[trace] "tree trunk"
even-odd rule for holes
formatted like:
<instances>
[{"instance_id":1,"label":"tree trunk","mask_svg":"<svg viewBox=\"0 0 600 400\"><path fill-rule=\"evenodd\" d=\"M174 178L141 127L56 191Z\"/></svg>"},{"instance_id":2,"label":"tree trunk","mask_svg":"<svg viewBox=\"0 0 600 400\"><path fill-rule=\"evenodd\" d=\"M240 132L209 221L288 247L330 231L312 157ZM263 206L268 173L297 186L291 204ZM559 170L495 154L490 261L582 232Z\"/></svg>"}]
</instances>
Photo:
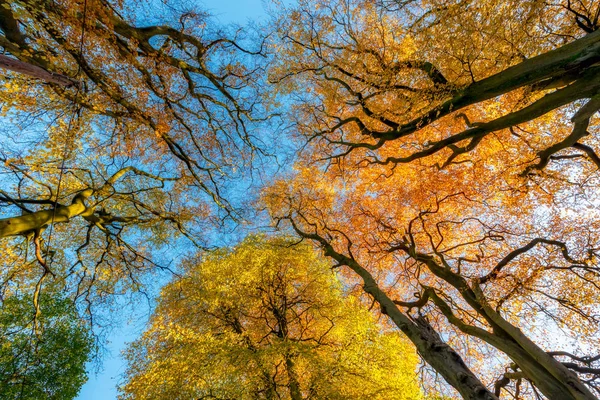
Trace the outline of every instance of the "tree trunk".
<instances>
[{"instance_id":1,"label":"tree trunk","mask_svg":"<svg viewBox=\"0 0 600 400\"><path fill-rule=\"evenodd\" d=\"M364 283L364 290L372 296L381 307L382 313L388 315L399 329L412 341L421 357L439 373L445 380L449 384L456 389L465 400L499 400L496 396L490 391L486 387L468 367L459 354L441 339L439 335L424 318L419 318L414 322L401 312L396 305L379 287L371 274L354 260L336 252L331 245L322 238L316 235L311 238L318 240L325 249L325 254L335 259L341 264L346 265L361 277Z\"/></svg>"},{"instance_id":2,"label":"tree trunk","mask_svg":"<svg viewBox=\"0 0 600 400\"><path fill-rule=\"evenodd\" d=\"M64 75L49 72L41 68L16 59L0 54L0 67L20 73L49 82L58 84L66 87L75 86L79 86L78 82Z\"/></svg>"},{"instance_id":3,"label":"tree trunk","mask_svg":"<svg viewBox=\"0 0 600 400\"><path fill-rule=\"evenodd\" d=\"M456 389L465 400L499 400L496 396L491 392L487 388L467 366L460 355L451 347L441 339L439 335L424 317L419 317L414 323L404 315L387 295L378 288L364 286L366 291L371 294L380 305L384 314L388 315L400 330L407 335L416 347L418 352L428 364L436 370L445 380L449 384Z\"/></svg>"}]
</instances>

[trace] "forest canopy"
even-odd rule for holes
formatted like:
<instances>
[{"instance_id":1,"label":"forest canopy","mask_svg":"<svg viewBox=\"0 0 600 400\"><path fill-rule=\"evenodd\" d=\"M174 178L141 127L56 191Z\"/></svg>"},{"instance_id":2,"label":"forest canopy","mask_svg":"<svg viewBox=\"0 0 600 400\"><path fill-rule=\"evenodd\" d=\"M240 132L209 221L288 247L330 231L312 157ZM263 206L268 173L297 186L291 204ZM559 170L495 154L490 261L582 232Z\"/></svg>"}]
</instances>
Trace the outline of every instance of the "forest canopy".
<instances>
[{"instance_id":1,"label":"forest canopy","mask_svg":"<svg viewBox=\"0 0 600 400\"><path fill-rule=\"evenodd\" d=\"M156 295L158 283L170 278L146 333L129 355L135 366L153 366L142 349L160 345L159 336L173 333L159 325L160 314L192 326L200 321L187 318L184 310L206 311L206 307L173 298L176 285L189 285L189 296L208 290L199 275L209 274L213 282L239 282L254 261L226 264L245 246L277 258L269 241L251 245L256 237L230 249L222 248L255 231L293 235L300 245L289 244L289 257L309 256L311 247L322 252L342 285L337 290L357 300L328 309L328 319L350 311L365 324L377 323L382 332L400 334L417 350L422 392L471 399L597 399L600 395L600 271L597 257L600 247L598 111L600 107L600 3L589 0L309 0L269 3L271 16L265 26L220 26L199 7L170 2L90 0L0 0L0 61L11 68L0 76L4 136L0 140L0 301L28 298L33 325L43 318L44 291L50 288L64 294L94 329L98 314L121 294ZM325 276L300 262L294 266L307 282ZM213 329L198 334L232 333L223 326L208 324ZM291 397L294 385L288 376L281 381ZM232 289L214 301L246 293ZM247 390L258 390L260 382L249 378ZM267 281L264 291L277 290L277 282ZM286 358L272 348L273 362ZM300 397L309 398L310 389L301 389ZM147 376L131 369L130 376Z\"/></svg>"}]
</instances>

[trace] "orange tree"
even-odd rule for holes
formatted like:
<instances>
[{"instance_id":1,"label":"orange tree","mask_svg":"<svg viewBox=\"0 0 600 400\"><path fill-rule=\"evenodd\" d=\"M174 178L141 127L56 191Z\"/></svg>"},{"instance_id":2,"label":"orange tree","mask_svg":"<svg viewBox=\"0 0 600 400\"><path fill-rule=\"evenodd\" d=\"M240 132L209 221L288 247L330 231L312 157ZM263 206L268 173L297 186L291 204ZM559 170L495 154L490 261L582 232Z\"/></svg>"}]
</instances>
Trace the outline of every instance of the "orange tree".
<instances>
[{"instance_id":1,"label":"orange tree","mask_svg":"<svg viewBox=\"0 0 600 400\"><path fill-rule=\"evenodd\" d=\"M78 84L67 87L51 82L37 86L25 75L7 77L3 87L4 101L21 111L35 112L69 113L74 105L83 116L75 124L89 124L100 132L101 146L110 151L136 158L138 162L152 161L153 150L171 156L175 167L184 171L188 181L225 210L230 211L217 181L233 166L238 167L257 149L257 140L248 124L264 114L255 79L261 67L255 63L261 47L254 53L238 45L242 32L221 30L202 11L188 10L176 4L166 7L163 15L144 18L145 3L122 4L98 0L72 1L42 1L2 2L0 46L13 57L49 72L65 75ZM78 132L63 125L60 129L63 140L76 141Z\"/></svg>"},{"instance_id":2,"label":"orange tree","mask_svg":"<svg viewBox=\"0 0 600 400\"><path fill-rule=\"evenodd\" d=\"M272 68L270 77L283 93L293 93L288 118L293 121L298 141L308 144L292 177L274 182L263 199L280 227L285 222L299 235L316 243L353 277L362 280L364 291L414 344L422 358L466 399L524 398L595 399L599 393L598 320L600 276L597 261L599 240L597 204L598 167L596 113L600 106L600 57L599 4L585 1L334 1L306 0L279 13L279 62Z\"/></svg>"}]
</instances>

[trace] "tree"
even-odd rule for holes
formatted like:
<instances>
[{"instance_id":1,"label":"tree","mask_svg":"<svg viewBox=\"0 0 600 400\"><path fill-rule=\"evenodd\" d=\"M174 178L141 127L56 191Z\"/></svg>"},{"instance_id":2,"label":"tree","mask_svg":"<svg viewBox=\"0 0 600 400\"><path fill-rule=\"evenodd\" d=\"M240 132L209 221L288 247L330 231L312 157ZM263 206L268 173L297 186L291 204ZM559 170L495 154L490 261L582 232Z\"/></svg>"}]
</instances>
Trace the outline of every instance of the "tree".
<instances>
[{"instance_id":1,"label":"tree","mask_svg":"<svg viewBox=\"0 0 600 400\"><path fill-rule=\"evenodd\" d=\"M174 156L175 165L185 171L190 183L223 207L227 208L226 199L222 198L217 180L232 166L239 167L249 154L243 150L257 149L248 122L260 116L262 108L255 84L259 66L252 67L253 57L236 42L239 32L233 32L231 38L223 31L209 26L208 16L195 10L177 11L182 6L173 4L168 14L153 18L164 24L137 26L131 21L140 18L134 12L129 17L127 7L102 0L78 1L34 1L2 2L0 47L22 61L51 72L61 72L82 84L68 91L56 84L49 84L49 91L38 88L32 93L20 88L8 102L18 105L31 96L45 95L46 100L38 102L38 107L46 105L54 111L74 104L86 113L87 117L93 119L106 144L113 150L117 147L131 156L144 157L139 152L149 148ZM145 3L128 4L140 12Z\"/></svg>"},{"instance_id":2,"label":"tree","mask_svg":"<svg viewBox=\"0 0 600 400\"><path fill-rule=\"evenodd\" d=\"M257 147L248 123L264 114L255 84L260 67L252 65L254 58L236 42L239 32L233 32L230 39L224 31L209 26L207 15L196 11L176 12L182 6L174 5L169 14L154 18L163 22L170 18L177 20L177 27L164 24L137 26L130 21L139 16L126 17L127 10L119 5L101 1L79 1L51 2L33 0L18 3L3 2L0 45L18 59L50 72L62 72L82 84L69 90L50 82L48 90L35 85L31 91L26 90L28 81L16 80L25 86L12 91L7 103L18 107L24 104L57 111L75 105L98 131L107 150L124 152L141 162L148 157L150 162L157 154L143 154L150 149L173 156L174 165L184 171L189 183L208 195L215 202L227 210L226 199L221 196L218 180L234 167L240 167ZM43 101L31 102L31 96L45 96ZM144 3L130 5L142 9Z\"/></svg>"},{"instance_id":3,"label":"tree","mask_svg":"<svg viewBox=\"0 0 600 400\"><path fill-rule=\"evenodd\" d=\"M229 398L301 399L312 398L345 399L421 399L415 375L416 358L398 333L384 330L376 323L374 317L351 296L346 295L341 283L325 261L309 245L298 245L286 238L249 237L236 247L220 249L201 258L192 258L186 262L186 274L172 282L164 288L149 327L140 339L132 344L126 354L129 365L125 375L126 381L122 388L122 398L167 399Z\"/></svg>"},{"instance_id":4,"label":"tree","mask_svg":"<svg viewBox=\"0 0 600 400\"><path fill-rule=\"evenodd\" d=\"M251 163L260 153L261 138L254 136L254 123L267 117L258 86L261 71L260 40L254 53L241 47L246 42L239 30L217 27L204 12L185 9L180 4L166 5L164 14L143 18L144 2L127 3L94 0L40 1L0 1L0 46L7 57L54 75L60 74L78 83L68 87L17 73L6 73L0 84L3 117L14 122L5 126L6 134L0 141L0 208L0 245L10 255L2 260L3 286L27 276L33 287L40 287L49 276L64 286L74 299L84 299L89 306L113 294L141 288L145 274L167 266L153 250L170 248L183 236L199 248L207 247L208 231L240 219L239 204L231 204L225 186L251 168Z\"/></svg>"},{"instance_id":5,"label":"tree","mask_svg":"<svg viewBox=\"0 0 600 400\"><path fill-rule=\"evenodd\" d=\"M42 313L36 319L31 300L28 296L14 296L4 299L0 311L0 396L4 399L34 400L43 399L70 400L76 397L81 387L88 379L85 366L93 349L93 340L86 325L79 319L72 302L54 293L46 293L43 297Z\"/></svg>"},{"instance_id":6,"label":"tree","mask_svg":"<svg viewBox=\"0 0 600 400\"><path fill-rule=\"evenodd\" d=\"M314 242L363 284L364 289L414 345L422 358L466 399L522 398L595 399L599 393L598 320L599 288L597 198L596 111L600 109L598 63L600 55L599 5L593 2L473 1L303 1L280 14L280 34L285 44L270 78L285 92L295 93L288 117L294 121L298 140L310 143L292 178L275 182L264 198L276 222L286 222L299 235ZM547 333L551 326L577 342L573 351L566 351L566 341Z\"/></svg>"}]
</instances>

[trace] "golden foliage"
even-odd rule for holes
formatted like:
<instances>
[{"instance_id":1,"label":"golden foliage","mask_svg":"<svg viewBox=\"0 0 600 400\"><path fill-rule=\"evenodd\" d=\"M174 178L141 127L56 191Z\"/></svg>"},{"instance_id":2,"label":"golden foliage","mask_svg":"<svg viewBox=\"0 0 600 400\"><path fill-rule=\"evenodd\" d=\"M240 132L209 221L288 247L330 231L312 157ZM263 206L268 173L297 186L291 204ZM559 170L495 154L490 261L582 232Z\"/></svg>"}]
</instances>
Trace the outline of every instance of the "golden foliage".
<instances>
[{"instance_id":1,"label":"golden foliage","mask_svg":"<svg viewBox=\"0 0 600 400\"><path fill-rule=\"evenodd\" d=\"M416 357L403 338L394 332L382 331L371 314L352 297L346 295L338 279L325 260L319 256L307 244L296 244L290 239L278 238L250 237L233 249L223 249L199 259L188 259L185 275L165 287L149 327L141 339L135 342L126 354L129 363L122 397L136 399L195 399L205 396L242 399L261 398L395 399L421 399L416 380Z\"/></svg>"}]
</instances>

